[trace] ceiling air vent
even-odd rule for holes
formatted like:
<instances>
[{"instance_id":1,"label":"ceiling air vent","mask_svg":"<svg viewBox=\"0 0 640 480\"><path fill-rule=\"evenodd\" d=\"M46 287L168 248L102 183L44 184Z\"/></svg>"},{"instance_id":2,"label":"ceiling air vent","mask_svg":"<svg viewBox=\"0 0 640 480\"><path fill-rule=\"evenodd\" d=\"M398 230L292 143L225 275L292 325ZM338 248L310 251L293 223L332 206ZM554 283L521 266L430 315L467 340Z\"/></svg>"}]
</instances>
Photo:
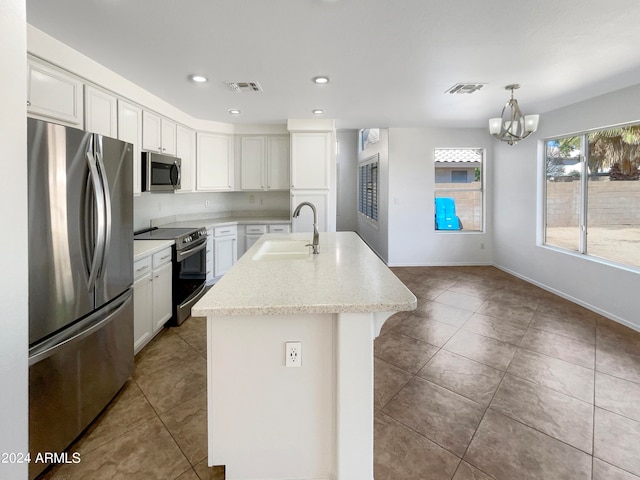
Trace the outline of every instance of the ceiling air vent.
<instances>
[{"instance_id":1,"label":"ceiling air vent","mask_svg":"<svg viewBox=\"0 0 640 480\"><path fill-rule=\"evenodd\" d=\"M225 82L229 87L233 91L238 93L247 92L259 92L263 91L258 82Z\"/></svg>"},{"instance_id":2,"label":"ceiling air vent","mask_svg":"<svg viewBox=\"0 0 640 480\"><path fill-rule=\"evenodd\" d=\"M459 83L449 89L444 93L457 94L470 94L480 90L485 84L481 83Z\"/></svg>"}]
</instances>

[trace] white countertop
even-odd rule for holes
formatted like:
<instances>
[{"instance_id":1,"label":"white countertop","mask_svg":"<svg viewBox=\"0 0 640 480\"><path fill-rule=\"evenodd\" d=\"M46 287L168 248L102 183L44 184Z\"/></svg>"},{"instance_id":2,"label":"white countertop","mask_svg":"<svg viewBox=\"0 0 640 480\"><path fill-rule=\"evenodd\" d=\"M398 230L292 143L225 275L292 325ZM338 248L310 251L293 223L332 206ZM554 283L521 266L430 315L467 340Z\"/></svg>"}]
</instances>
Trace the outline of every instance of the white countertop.
<instances>
[{"instance_id":1,"label":"white countertop","mask_svg":"<svg viewBox=\"0 0 640 480\"><path fill-rule=\"evenodd\" d=\"M311 240L312 233L278 234L265 234L209 291L192 309L193 316L264 315L275 314L408 311L416 308L416 298L407 288L354 232L340 232L336 233L320 233L320 253L300 259L273 259L253 260L254 256L266 240Z\"/></svg>"},{"instance_id":2,"label":"white countertop","mask_svg":"<svg viewBox=\"0 0 640 480\"><path fill-rule=\"evenodd\" d=\"M153 254L161 250L174 244L174 240L134 240L134 262L140 260L140 259Z\"/></svg>"}]
</instances>

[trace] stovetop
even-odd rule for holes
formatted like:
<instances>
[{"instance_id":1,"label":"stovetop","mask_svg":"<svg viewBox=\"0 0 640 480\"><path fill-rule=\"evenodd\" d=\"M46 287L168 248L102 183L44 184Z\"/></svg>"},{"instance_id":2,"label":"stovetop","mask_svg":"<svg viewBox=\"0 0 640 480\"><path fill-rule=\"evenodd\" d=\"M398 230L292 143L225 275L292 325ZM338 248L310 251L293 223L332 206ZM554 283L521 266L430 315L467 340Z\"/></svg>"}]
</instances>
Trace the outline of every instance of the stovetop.
<instances>
[{"instance_id":1,"label":"stovetop","mask_svg":"<svg viewBox=\"0 0 640 480\"><path fill-rule=\"evenodd\" d=\"M177 250L181 250L190 246L199 239L207 236L206 228L168 228L157 227L134 234L134 240L175 240Z\"/></svg>"}]
</instances>

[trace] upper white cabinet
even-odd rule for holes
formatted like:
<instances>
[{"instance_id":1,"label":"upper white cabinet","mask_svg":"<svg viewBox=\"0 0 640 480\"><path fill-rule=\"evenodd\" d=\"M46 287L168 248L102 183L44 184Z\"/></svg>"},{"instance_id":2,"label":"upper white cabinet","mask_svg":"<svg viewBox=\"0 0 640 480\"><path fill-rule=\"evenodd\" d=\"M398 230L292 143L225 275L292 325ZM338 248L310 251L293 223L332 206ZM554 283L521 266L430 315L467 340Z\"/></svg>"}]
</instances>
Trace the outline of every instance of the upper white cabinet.
<instances>
[{"instance_id":1,"label":"upper white cabinet","mask_svg":"<svg viewBox=\"0 0 640 480\"><path fill-rule=\"evenodd\" d=\"M177 135L177 127L176 123L156 114L145 110L143 113L143 139L142 150L149 151L175 156L176 155Z\"/></svg>"},{"instance_id":2,"label":"upper white cabinet","mask_svg":"<svg viewBox=\"0 0 640 480\"><path fill-rule=\"evenodd\" d=\"M290 157L289 152L289 136L245 136L241 138L241 174L240 189L245 190L287 190L289 186Z\"/></svg>"},{"instance_id":3,"label":"upper white cabinet","mask_svg":"<svg viewBox=\"0 0 640 480\"><path fill-rule=\"evenodd\" d=\"M195 189L195 173L196 151L196 135L194 131L178 124L177 130L176 154L181 160L181 188L176 192L193 192Z\"/></svg>"},{"instance_id":4,"label":"upper white cabinet","mask_svg":"<svg viewBox=\"0 0 640 480\"><path fill-rule=\"evenodd\" d=\"M233 191L233 169L234 165L233 158L234 153L233 142L233 137L230 135L197 132L197 168L196 183L198 191Z\"/></svg>"},{"instance_id":5,"label":"upper white cabinet","mask_svg":"<svg viewBox=\"0 0 640 480\"><path fill-rule=\"evenodd\" d=\"M332 155L331 144L333 135L329 132L291 132L291 189L330 189L330 168Z\"/></svg>"},{"instance_id":6,"label":"upper white cabinet","mask_svg":"<svg viewBox=\"0 0 640 480\"><path fill-rule=\"evenodd\" d=\"M51 120L78 128L83 128L83 85L81 80L66 72L32 58L28 58L27 80L28 84L27 95L27 112L33 117L42 117L46 120Z\"/></svg>"},{"instance_id":7,"label":"upper white cabinet","mask_svg":"<svg viewBox=\"0 0 640 480\"><path fill-rule=\"evenodd\" d=\"M84 117L85 121L85 130L114 138L118 138L118 123L117 100L115 96L90 85L85 85L85 94L84 103L85 113Z\"/></svg>"},{"instance_id":8,"label":"upper white cabinet","mask_svg":"<svg viewBox=\"0 0 640 480\"><path fill-rule=\"evenodd\" d=\"M139 195L141 192L141 157L142 135L142 115L143 111L140 107L119 99L117 103L118 105L118 137L119 139L133 144L133 187L134 195Z\"/></svg>"}]
</instances>

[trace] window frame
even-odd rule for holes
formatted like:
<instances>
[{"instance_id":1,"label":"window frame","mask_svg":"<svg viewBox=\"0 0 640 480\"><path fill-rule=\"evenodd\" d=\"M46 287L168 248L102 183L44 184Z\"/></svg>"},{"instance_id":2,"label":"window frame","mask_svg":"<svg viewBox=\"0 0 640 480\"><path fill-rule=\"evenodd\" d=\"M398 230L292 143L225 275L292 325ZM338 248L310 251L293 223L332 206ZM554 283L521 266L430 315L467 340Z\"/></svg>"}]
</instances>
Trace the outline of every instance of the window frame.
<instances>
[{"instance_id":1,"label":"window frame","mask_svg":"<svg viewBox=\"0 0 640 480\"><path fill-rule=\"evenodd\" d=\"M542 203L540 225L542 229L538 245L542 247L595 262L616 267L635 272L640 272L640 266L589 253L588 237L589 183L588 161L589 157L589 135L598 132L633 126L640 126L640 120L632 122L612 125L560 135L547 137L542 139L541 160ZM558 141L573 137L580 137L580 162L581 168L579 202L579 224L577 228L579 237L577 250L562 246L548 243L548 184L547 171L548 145L550 141Z\"/></svg>"},{"instance_id":2,"label":"window frame","mask_svg":"<svg viewBox=\"0 0 640 480\"><path fill-rule=\"evenodd\" d=\"M469 235L486 233L486 178L487 161L486 148L482 147L434 147L433 154L432 166L434 174L433 187L433 197L435 202L436 192L480 192L480 198L481 202L480 209L482 217L480 229L476 230L469 230L464 227L460 230L439 230L435 228L435 221L433 231L437 234L464 234ZM450 187L438 189L436 179L436 150L471 150L478 151L481 153L479 188L473 188L475 189ZM449 183L453 184L451 174Z\"/></svg>"},{"instance_id":3,"label":"window frame","mask_svg":"<svg viewBox=\"0 0 640 480\"><path fill-rule=\"evenodd\" d=\"M379 154L375 154L358 163L358 214L368 221L377 225L379 221L379 203L380 185ZM373 183L372 189L375 191L370 196L362 194L370 188L363 185L363 170L367 179L372 178L366 183ZM372 175L375 170L375 179Z\"/></svg>"}]
</instances>

